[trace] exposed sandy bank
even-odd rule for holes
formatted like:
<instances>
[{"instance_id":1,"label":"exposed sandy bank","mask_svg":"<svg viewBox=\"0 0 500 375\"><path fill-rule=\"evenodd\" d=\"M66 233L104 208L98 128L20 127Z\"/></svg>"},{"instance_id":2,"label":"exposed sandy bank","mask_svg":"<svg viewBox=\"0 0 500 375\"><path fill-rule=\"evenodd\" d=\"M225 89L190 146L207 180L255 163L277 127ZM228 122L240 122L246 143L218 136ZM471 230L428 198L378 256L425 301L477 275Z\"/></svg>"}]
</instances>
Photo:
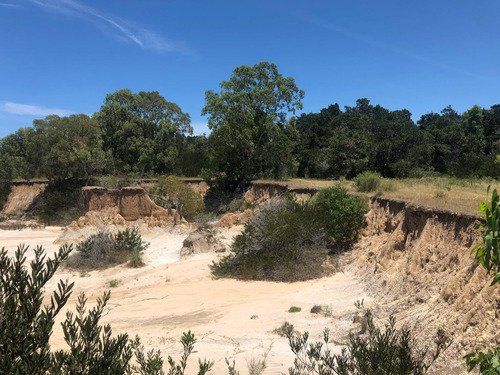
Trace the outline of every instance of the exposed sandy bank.
<instances>
[{"instance_id":1,"label":"exposed sandy bank","mask_svg":"<svg viewBox=\"0 0 500 375\"><path fill-rule=\"evenodd\" d=\"M91 304L106 290L111 289L111 299L108 311L103 321L112 325L114 333L128 332L130 336L140 335L146 347L161 349L165 359L169 354L178 359L182 350L178 340L183 331L191 330L199 338L196 347L197 353L193 355L191 365L193 371L198 358L207 358L215 361L214 374L226 373L225 357L236 360L237 367L242 375L247 373L247 362L253 357L259 357L267 348L272 347L267 360L268 368L264 374L278 374L286 371L294 360L286 339L271 332L286 320L300 330L309 330L313 339L319 339L324 328L329 326L335 333L332 337L338 342L345 342L348 330L359 330L358 324L352 324L352 316L355 311L354 301L368 298L361 285L356 281L351 273L338 273L330 277L312 281L289 284L283 283L238 281L228 279L215 281L211 278L208 266L218 255L210 254L200 254L179 261L179 254L183 240L189 235L187 230L164 230L156 228L144 233L143 238L152 243L145 256L146 266L137 270L120 265L106 270L90 272L83 277L77 272L61 269L47 287L47 291L52 290L58 280L68 278L75 282L75 287L66 309L74 310L78 294L84 290ZM45 230L0 231L0 245L13 250L19 241L31 244L42 243L51 254L59 245L52 244L61 232L56 228ZM332 318L308 313L314 304L330 305L333 313ZM55 325L53 345L55 349L64 345L60 325ZM299 306L303 310L298 313L287 313L290 306ZM225 242L229 242L235 231L224 231ZM117 279L120 285L110 289L108 282ZM336 352L341 348L332 344L331 348ZM59 320L64 319L64 310L59 316Z\"/></svg>"}]
</instances>

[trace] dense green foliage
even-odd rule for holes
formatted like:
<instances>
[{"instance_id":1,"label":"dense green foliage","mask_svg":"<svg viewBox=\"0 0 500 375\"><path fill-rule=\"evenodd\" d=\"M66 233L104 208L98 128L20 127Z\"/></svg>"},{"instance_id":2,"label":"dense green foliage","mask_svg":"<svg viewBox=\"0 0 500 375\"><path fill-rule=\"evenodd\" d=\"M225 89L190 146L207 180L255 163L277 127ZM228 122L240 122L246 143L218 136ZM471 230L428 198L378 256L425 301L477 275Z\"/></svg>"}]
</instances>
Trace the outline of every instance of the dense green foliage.
<instances>
[{"instance_id":1,"label":"dense green foliage","mask_svg":"<svg viewBox=\"0 0 500 375\"><path fill-rule=\"evenodd\" d=\"M373 105L365 98L357 100L355 106L342 109L335 103L317 113L301 114L297 119L293 115L301 109L304 92L297 87L293 78L281 76L275 63L261 62L252 66L243 65L235 68L228 80L220 83L220 92L206 90L202 114L208 116L209 136L192 136L190 117L176 104L167 100L156 91L132 93L128 88L108 94L100 110L91 117L80 114L67 117L49 116L0 140L0 204L5 198L13 178L45 177L54 180L74 178L87 180L97 174L125 175L137 177L164 175L203 176L209 184L230 192L250 179L297 177L325 178L354 177L365 171L377 172L386 177L419 177L431 174L441 174L461 177L500 177L500 104L485 109L476 105L460 115L449 106L438 113L426 113L416 124L407 109L391 111L379 105Z\"/></svg>"},{"instance_id":2,"label":"dense green foliage","mask_svg":"<svg viewBox=\"0 0 500 375\"><path fill-rule=\"evenodd\" d=\"M157 184L151 188L150 193L156 204L168 209L175 208L180 215L188 220L191 220L204 211L204 204L203 197L199 194L195 192L179 178L175 176L163 176L158 179Z\"/></svg>"},{"instance_id":3,"label":"dense green foliage","mask_svg":"<svg viewBox=\"0 0 500 375\"><path fill-rule=\"evenodd\" d=\"M42 247L37 247L34 252L35 256L29 267L25 267L27 247L20 245L12 259L3 247L0 251L0 374L44 374L59 375L68 374L91 375L105 374L116 375L165 375L160 351L149 350L146 354L138 336L131 341L126 333L113 337L110 325L99 325L111 293L105 293L102 298L97 298L97 305L87 312L85 294L80 295L76 307L76 316L69 310L62 324L64 339L70 350L51 351L49 342L52 334L56 316L65 305L71 294L73 283L59 281L57 291L52 292L49 305L43 306L44 287L72 251L72 247L62 246L52 259L47 259ZM186 332L181 338L184 352L178 365L169 355L169 375L184 375L188 358L193 351L196 340L192 332ZM199 360L198 374L203 375L210 372L213 362Z\"/></svg>"},{"instance_id":4,"label":"dense green foliage","mask_svg":"<svg viewBox=\"0 0 500 375\"><path fill-rule=\"evenodd\" d=\"M31 264L31 271L23 267L26 260L27 247L20 245L12 259L3 247L0 253L0 372L6 374L46 374L52 367L52 354L50 350L49 340L51 335L55 317L67 301L74 283L60 281L58 285L58 291L53 293L50 304L42 308L44 286L51 279L63 260L65 260L72 249L68 247L63 247L55 254L54 259L44 259L44 250L38 246L34 251L35 257Z\"/></svg>"},{"instance_id":5,"label":"dense green foliage","mask_svg":"<svg viewBox=\"0 0 500 375\"><path fill-rule=\"evenodd\" d=\"M306 280L322 276L325 272L323 265L326 261L327 251L324 233L310 217L300 205L293 205L277 202L262 209L245 227L244 231L235 238L231 248L231 254L221 259L218 263L214 262L211 266L212 273L217 277L237 277L243 279L285 281Z\"/></svg>"},{"instance_id":6,"label":"dense green foliage","mask_svg":"<svg viewBox=\"0 0 500 375\"><path fill-rule=\"evenodd\" d=\"M365 171L358 175L353 179L354 185L358 191L363 192L371 192L375 191L379 188L382 178L379 172L375 172Z\"/></svg>"},{"instance_id":7,"label":"dense green foliage","mask_svg":"<svg viewBox=\"0 0 500 375\"><path fill-rule=\"evenodd\" d=\"M209 141L214 162L212 173L222 179L222 183L233 189L243 182L260 177L270 177L277 178L293 175L296 167L291 154L295 136L291 122L287 118L288 113L294 113L298 109L302 109L303 91L298 89L292 77L282 77L274 63L262 62L251 67L244 65L236 68L228 81L220 83L221 93L216 93L210 90L206 92L206 104L202 111L202 115L208 115L208 126L212 130Z\"/></svg>"},{"instance_id":8,"label":"dense green foliage","mask_svg":"<svg viewBox=\"0 0 500 375\"><path fill-rule=\"evenodd\" d=\"M486 223L485 225L479 225L474 229L478 230L484 228L483 237L483 241L475 246L471 251L471 256L475 251L474 262L482 265L488 273L494 276L490 286L500 284L500 208L500 197L494 188L491 198L491 202L480 202L480 208ZM489 349L486 353L477 349L475 353L470 353L464 357L469 373L479 365L480 373L486 375L500 375L500 347Z\"/></svg>"},{"instance_id":9,"label":"dense green foliage","mask_svg":"<svg viewBox=\"0 0 500 375\"><path fill-rule=\"evenodd\" d=\"M76 245L76 249L78 253L79 257L70 259L70 266L91 269L105 268L111 265L123 263L128 261L131 266L135 267L143 265L140 257L144 251L149 247L149 243L142 240L141 236L136 228L132 229L126 229L113 234L107 231L100 231L90 236Z\"/></svg>"},{"instance_id":10,"label":"dense green foliage","mask_svg":"<svg viewBox=\"0 0 500 375\"><path fill-rule=\"evenodd\" d=\"M480 204L481 211L486 222L486 225L479 224L475 229L478 230L484 227L483 241L475 246L471 251L471 256L475 251L474 262L481 264L485 268L488 273L493 275L494 277L491 285L500 284L500 207L500 197L498 194L496 189L493 189L490 203L482 202Z\"/></svg>"},{"instance_id":11,"label":"dense green foliage","mask_svg":"<svg viewBox=\"0 0 500 375\"><path fill-rule=\"evenodd\" d=\"M485 375L500 375L500 347L496 347L492 349L494 350L489 349L486 353L476 349L476 353L471 353L463 357L466 361L467 368L469 372L473 371L479 364L479 370L480 374Z\"/></svg>"},{"instance_id":12,"label":"dense green foliage","mask_svg":"<svg viewBox=\"0 0 500 375\"><path fill-rule=\"evenodd\" d=\"M344 247L348 246L348 242L355 239L364 224L365 204L357 198L347 195L346 190L338 186L321 190L315 198L300 202L296 201L293 196L286 195L284 201L271 203L258 212L245 227L244 231L235 238L230 254L211 266L212 273L217 277L235 277L247 279L286 281L306 280L322 276L331 266L328 261L329 246L335 244Z\"/></svg>"},{"instance_id":13,"label":"dense green foliage","mask_svg":"<svg viewBox=\"0 0 500 375\"><path fill-rule=\"evenodd\" d=\"M289 375L296 375L317 374L324 375L363 375L386 374L409 375L422 375L426 373L431 365L448 345L448 340L442 331L438 331L435 351L430 354L428 348L421 350L407 328L395 329L395 320L391 317L384 331L376 327L373 321L372 314L368 311L365 317L367 324L367 336L350 333L347 348L343 348L341 354L332 354L328 349L329 331L325 329L323 342L309 343L309 336L307 332L302 334L294 331L288 333L289 344L295 356L294 366L289 369Z\"/></svg>"},{"instance_id":14,"label":"dense green foliage","mask_svg":"<svg viewBox=\"0 0 500 375\"><path fill-rule=\"evenodd\" d=\"M191 176L199 174L206 161L204 146L204 139L200 137L189 137L185 134L192 134L189 115L183 112L177 104L167 101L157 92L140 92L136 94L127 89L118 91L107 95L101 109L94 116L97 120L103 132L103 149L106 153L109 172L116 170L138 173L140 175L155 173L186 174Z\"/></svg>"},{"instance_id":15,"label":"dense green foliage","mask_svg":"<svg viewBox=\"0 0 500 375\"><path fill-rule=\"evenodd\" d=\"M358 238L360 230L365 226L364 216L368 210L367 204L362 200L347 193L347 190L338 185L320 190L314 197L312 201L313 206L312 213L313 219L322 230L332 238L339 245L343 245Z\"/></svg>"},{"instance_id":16,"label":"dense green foliage","mask_svg":"<svg viewBox=\"0 0 500 375\"><path fill-rule=\"evenodd\" d=\"M410 112L406 110L390 111L378 105L371 105L368 99L359 99L354 107L346 107L344 112L335 103L317 113L303 114L295 122L299 135L295 153L299 162L298 176L320 178L338 178L342 176L352 178L364 171L375 171L386 177L418 177L431 172L464 177L483 176L500 177L500 172L497 157L499 153L500 105L494 105L489 110L475 106L460 115L450 107L445 108L440 114L430 113L423 115L416 125L411 118Z\"/></svg>"}]
</instances>

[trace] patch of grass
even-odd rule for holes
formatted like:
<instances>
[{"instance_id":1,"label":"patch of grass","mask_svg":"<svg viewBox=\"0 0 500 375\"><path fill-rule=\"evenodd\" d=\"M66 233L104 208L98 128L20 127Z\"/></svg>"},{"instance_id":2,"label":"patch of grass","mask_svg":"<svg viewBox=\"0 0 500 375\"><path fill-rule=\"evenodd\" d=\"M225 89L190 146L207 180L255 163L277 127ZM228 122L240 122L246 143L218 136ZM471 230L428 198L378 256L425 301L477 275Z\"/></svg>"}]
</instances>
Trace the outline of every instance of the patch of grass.
<instances>
[{"instance_id":1,"label":"patch of grass","mask_svg":"<svg viewBox=\"0 0 500 375\"><path fill-rule=\"evenodd\" d=\"M249 362L248 360L247 362L248 375L262 375L267 367L267 358L272 347L272 342L271 345L266 349L265 350L263 354L257 358L253 357L253 355Z\"/></svg>"},{"instance_id":2,"label":"patch of grass","mask_svg":"<svg viewBox=\"0 0 500 375\"><path fill-rule=\"evenodd\" d=\"M380 184L377 190L379 192L392 192L397 190L398 188L398 184L395 180L391 179L382 179L380 182Z\"/></svg>"},{"instance_id":3,"label":"patch of grass","mask_svg":"<svg viewBox=\"0 0 500 375\"><path fill-rule=\"evenodd\" d=\"M118 286L121 282L121 281L117 279L112 279L114 280L110 280L107 284L109 287L114 288Z\"/></svg>"},{"instance_id":4,"label":"patch of grass","mask_svg":"<svg viewBox=\"0 0 500 375\"><path fill-rule=\"evenodd\" d=\"M436 190L434 193L434 198L444 198L446 197L446 193L444 191L440 190Z\"/></svg>"},{"instance_id":5,"label":"patch of grass","mask_svg":"<svg viewBox=\"0 0 500 375\"><path fill-rule=\"evenodd\" d=\"M134 268L138 268L144 266L145 264L143 261L141 253L136 251L132 253L131 253L129 258L129 262L127 264L129 267Z\"/></svg>"},{"instance_id":6,"label":"patch of grass","mask_svg":"<svg viewBox=\"0 0 500 375\"><path fill-rule=\"evenodd\" d=\"M293 306L291 306L288 311L290 313L296 313L301 311L302 310L301 307Z\"/></svg>"}]
</instances>

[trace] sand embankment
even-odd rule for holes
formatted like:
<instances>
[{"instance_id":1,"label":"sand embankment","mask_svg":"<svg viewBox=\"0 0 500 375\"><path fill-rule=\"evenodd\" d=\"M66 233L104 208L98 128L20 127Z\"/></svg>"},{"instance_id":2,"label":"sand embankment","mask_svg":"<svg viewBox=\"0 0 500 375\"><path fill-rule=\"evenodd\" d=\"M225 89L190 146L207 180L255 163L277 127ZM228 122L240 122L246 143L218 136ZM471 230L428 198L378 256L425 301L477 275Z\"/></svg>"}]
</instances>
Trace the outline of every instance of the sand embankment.
<instances>
[{"instance_id":1,"label":"sand embankment","mask_svg":"<svg viewBox=\"0 0 500 375\"><path fill-rule=\"evenodd\" d=\"M376 304L380 316L395 314L399 324L406 324L415 329L421 341L430 343L438 328L443 328L453 339L452 345L437 362L433 374L466 374L463 356L478 347L500 345L500 285L490 287L492 277L487 275L483 268L472 264L470 249L482 240L481 233L473 230L480 220L475 216L428 208L393 199L381 198L372 198L370 211L367 216L367 227L354 249L343 257L344 267L362 280Z\"/></svg>"}]
</instances>

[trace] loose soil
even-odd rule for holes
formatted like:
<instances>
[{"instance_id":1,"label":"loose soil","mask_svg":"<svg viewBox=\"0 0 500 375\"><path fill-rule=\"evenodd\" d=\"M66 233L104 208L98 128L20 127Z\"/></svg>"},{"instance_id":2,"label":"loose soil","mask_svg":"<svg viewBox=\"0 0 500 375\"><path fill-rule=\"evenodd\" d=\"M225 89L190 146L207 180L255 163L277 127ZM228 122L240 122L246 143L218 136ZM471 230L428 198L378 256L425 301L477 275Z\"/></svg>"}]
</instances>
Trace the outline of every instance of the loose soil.
<instances>
[{"instance_id":1,"label":"loose soil","mask_svg":"<svg viewBox=\"0 0 500 375\"><path fill-rule=\"evenodd\" d=\"M369 304L370 298L351 272L340 272L330 277L306 282L286 283L243 281L229 279L213 280L208 265L219 256L215 254L199 254L180 260L179 252L189 231L182 229L144 229L143 238L151 243L145 254L145 267L134 269L121 265L101 271L93 271L82 275L74 270L60 269L47 286L47 292L54 290L59 279L68 279L75 282L74 291L65 308L58 317L58 322L63 319L67 310L75 311L75 305L79 294L85 291L90 305L107 290L111 290L111 298L103 323L111 323L114 334L126 332L132 337L139 335L147 348L160 349L165 359L169 355L178 359L182 353L179 339L183 332L190 330L197 336L196 353L192 356L190 366L192 372L196 368L198 358L215 360L214 374L227 373L225 359L236 360L237 368L242 375L248 373L247 364L252 358L260 358L270 347L265 374L278 374L287 370L294 360L286 338L272 332L287 321L300 331L309 331L312 339L321 339L323 328L328 327L334 332L331 350L338 353L350 330L359 331L359 325L353 322L353 316L357 312L353 302L363 299ZM13 256L17 243L27 243L32 248L37 244L43 244L49 255L59 247L53 243L61 234L61 228L52 227L40 230L1 231L0 246L5 246ZM58 323L55 327L52 343L54 349L64 347L61 327ZM311 314L310 309L315 305L326 305L331 308L332 316L326 317L319 314ZM237 232L233 230L222 230L223 242L229 243ZM290 306L302 307L302 312L288 313ZM116 279L119 285L111 289L108 283ZM69 236L66 232L65 237L80 237L77 233ZM28 260L34 256L31 250L28 255Z\"/></svg>"}]
</instances>

